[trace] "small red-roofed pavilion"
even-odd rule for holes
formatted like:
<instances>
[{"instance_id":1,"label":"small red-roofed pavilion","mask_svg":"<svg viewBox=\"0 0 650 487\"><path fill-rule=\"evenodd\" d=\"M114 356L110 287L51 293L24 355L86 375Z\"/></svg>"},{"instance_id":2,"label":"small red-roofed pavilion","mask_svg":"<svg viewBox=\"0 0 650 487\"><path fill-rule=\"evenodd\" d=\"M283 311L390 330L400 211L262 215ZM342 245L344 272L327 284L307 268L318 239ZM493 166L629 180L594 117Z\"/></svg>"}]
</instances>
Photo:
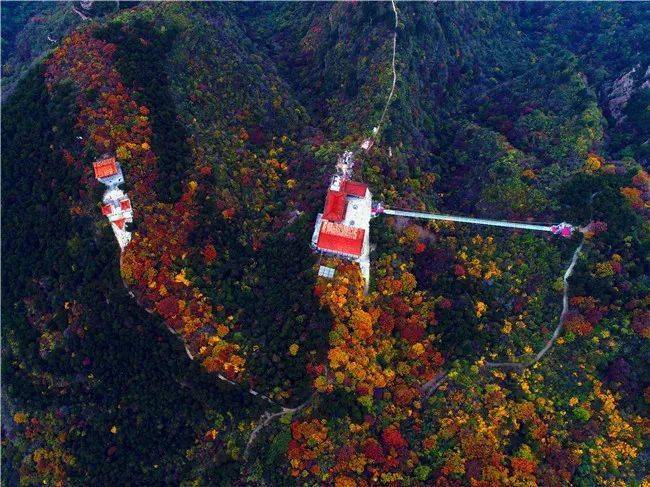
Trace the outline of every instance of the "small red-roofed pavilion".
<instances>
[{"instance_id":1,"label":"small red-roofed pavilion","mask_svg":"<svg viewBox=\"0 0 650 487\"><path fill-rule=\"evenodd\" d=\"M122 219L114 220L113 222L120 230L124 230L126 221L123 217Z\"/></svg>"},{"instance_id":2,"label":"small red-roofed pavilion","mask_svg":"<svg viewBox=\"0 0 650 487\"><path fill-rule=\"evenodd\" d=\"M95 171L95 177L98 179L109 177L114 175L118 173L118 169L115 157L112 157L100 160L93 163L94 173Z\"/></svg>"}]
</instances>

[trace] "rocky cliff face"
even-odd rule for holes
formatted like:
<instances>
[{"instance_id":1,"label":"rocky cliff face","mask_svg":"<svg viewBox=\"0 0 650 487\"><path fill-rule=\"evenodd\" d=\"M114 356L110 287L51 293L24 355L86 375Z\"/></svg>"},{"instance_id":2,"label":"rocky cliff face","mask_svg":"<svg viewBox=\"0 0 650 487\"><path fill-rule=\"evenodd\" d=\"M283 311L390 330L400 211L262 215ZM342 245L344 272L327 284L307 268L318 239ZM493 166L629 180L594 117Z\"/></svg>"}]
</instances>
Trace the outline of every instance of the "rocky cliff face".
<instances>
[{"instance_id":1,"label":"rocky cliff face","mask_svg":"<svg viewBox=\"0 0 650 487\"><path fill-rule=\"evenodd\" d=\"M650 65L645 66L645 70L641 64L637 64L619 77L609 86L605 88L607 103L607 107L612 117L618 125L622 124L626 117L624 110L633 94L645 88L650 88Z\"/></svg>"}]
</instances>

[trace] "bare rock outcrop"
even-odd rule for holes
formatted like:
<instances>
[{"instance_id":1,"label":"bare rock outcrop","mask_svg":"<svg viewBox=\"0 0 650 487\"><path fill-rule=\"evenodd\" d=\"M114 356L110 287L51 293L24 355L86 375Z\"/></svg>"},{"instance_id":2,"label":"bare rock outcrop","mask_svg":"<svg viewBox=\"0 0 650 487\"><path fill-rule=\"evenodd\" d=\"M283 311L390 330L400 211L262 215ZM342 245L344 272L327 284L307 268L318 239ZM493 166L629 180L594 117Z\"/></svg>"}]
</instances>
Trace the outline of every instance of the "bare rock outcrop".
<instances>
[{"instance_id":1,"label":"bare rock outcrop","mask_svg":"<svg viewBox=\"0 0 650 487\"><path fill-rule=\"evenodd\" d=\"M650 88L650 65L646 66L645 72L641 65L637 64L618 78L612 83L610 88L606 90L607 104L610 114L615 120L618 126L625 120L624 110L628 102L634 93L641 89Z\"/></svg>"}]
</instances>

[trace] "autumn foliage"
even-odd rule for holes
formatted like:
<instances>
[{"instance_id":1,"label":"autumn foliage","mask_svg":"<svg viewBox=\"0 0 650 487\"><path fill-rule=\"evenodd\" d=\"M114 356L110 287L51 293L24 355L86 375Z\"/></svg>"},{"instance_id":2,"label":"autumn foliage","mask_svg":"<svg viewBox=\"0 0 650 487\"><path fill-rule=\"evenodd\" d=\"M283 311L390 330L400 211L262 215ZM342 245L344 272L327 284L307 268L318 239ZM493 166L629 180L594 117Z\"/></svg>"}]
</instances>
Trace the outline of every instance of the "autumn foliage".
<instances>
[{"instance_id":1,"label":"autumn foliage","mask_svg":"<svg viewBox=\"0 0 650 487\"><path fill-rule=\"evenodd\" d=\"M79 87L77 124L87 135L84 139L88 153L113 152L124 166L125 177L133 186L132 199L139 226L122 258L122 273L127 284L133 287L138 299L146 308L156 312L163 318L169 328L182 335L193 355L199 355L207 370L214 372L223 372L229 379L240 379L244 370L244 360L237 352L240 347L223 340L232 325L224 315L221 321L215 315L214 306L186 276L187 268L183 266L184 259L194 252L188 240L196 225L197 206L195 200L197 182L187 181L182 197L174 204L157 202L154 186L157 176L156 156L151 147L151 127L148 120L149 110L144 106L138 106L122 81L113 61L116 46L94 38L88 29L75 33L64 41L49 61L46 75L50 88L69 75ZM216 249L206 243L205 259L209 261L216 257Z\"/></svg>"},{"instance_id":2,"label":"autumn foliage","mask_svg":"<svg viewBox=\"0 0 650 487\"><path fill-rule=\"evenodd\" d=\"M61 43L46 62L46 82L51 93L70 80L75 85L76 128L82 136L80 154L62 149L62 165L81 169L80 199L68 208L71 215L95 217L92 224L101 229L92 190L96 187L89 162L104 153L115 154L123 168L136 216L132 240L120 257L121 278L138 303L183 340L187 354L217 376L252 387L264 386L252 372L259 350L290 328L293 336L270 354L269 362L306 372L307 406L265 426L280 465L272 468L308 485L363 486L375 485L516 486L585 484L616 485L616 475L632 476L648 422L619 405L625 396L629 404L642 394L641 380L625 381L638 372L619 355L650 336L648 297L640 283L643 270L631 248L645 238L639 224L631 230L633 217L648 215L648 173L640 169L629 173L596 152L598 129L563 142L562 153L546 148L524 154L504 140L516 133L523 147L556 136L527 128L529 114L542 127L555 118L536 107L523 105L517 127L507 116L496 115L484 124L499 127L503 134L478 125L481 113L474 114L467 133L451 124L459 138L454 151L426 159L457 185L454 164L467 145L485 143L501 153L484 168L488 178L466 188L468 202L438 184L439 175L411 161L405 145L391 144L390 155L380 144L361 157L359 171L381 200L423 210L448 197L470 212L501 212L502 218L560 218L560 211L573 211L582 231L566 242L525 232L479 231L448 223L404 224L385 215L371 224L383 226L372 255L372 281L367 295L357 264L323 256L320 263L337 269L333 279L318 278L309 263L289 277L309 283L301 297L332 322L304 313L282 293L292 284L259 276L280 273L284 255L269 263L257 258L274 237L297 238L285 228L322 197L318 180L329 168L319 168L313 160L333 158L339 147L308 124L306 111L296 105L286 109L300 120L304 144L268 129L286 102L283 86L273 84L267 114L235 89L237 100L227 118L213 109L232 102L222 91L221 71L185 48L175 61L183 68L174 82L195 88L177 103L186 104L181 122L189 128L187 164L173 169L180 180L172 198L160 198L165 181L153 106L146 106L137 83L128 87L119 69L117 45L94 37L92 27L79 29ZM62 486L76 460L66 451L69 430L54 417L35 417L19 411L13 418L21 433L39 447L26 452L20 475ZM543 187L553 174L542 163L552 152L555 165L576 151L585 193L602 180L608 198L619 198L628 222L606 215L601 201L587 221L584 201L556 205ZM198 455L206 465L215 457L238 460L260 413L239 422L229 433L221 423L202 426L186 456ZM568 313L548 355L532 366L492 367L491 362L531 357L547 343L559 318L565 260L583 234L587 241L572 279ZM64 333L47 328L57 314L28 297L19 303L36 334L38 355L46 359L62 346ZM251 310L269 293L275 292L269 329L252 338ZM63 306L70 333L81 338L85 333L80 304L70 297ZM294 380L279 374L270 394L275 402L295 398ZM300 46L305 54L314 53L325 27L314 23ZM320 335L322 348L307 347L307 332ZM144 45L150 41L133 31L129 39ZM90 369L94 359L84 356L78 362ZM253 402L261 400L244 389L243 395ZM351 134L340 145L355 143ZM264 289L266 281L280 289ZM315 197L304 188L319 189ZM123 33L133 26L120 24Z\"/></svg>"}]
</instances>

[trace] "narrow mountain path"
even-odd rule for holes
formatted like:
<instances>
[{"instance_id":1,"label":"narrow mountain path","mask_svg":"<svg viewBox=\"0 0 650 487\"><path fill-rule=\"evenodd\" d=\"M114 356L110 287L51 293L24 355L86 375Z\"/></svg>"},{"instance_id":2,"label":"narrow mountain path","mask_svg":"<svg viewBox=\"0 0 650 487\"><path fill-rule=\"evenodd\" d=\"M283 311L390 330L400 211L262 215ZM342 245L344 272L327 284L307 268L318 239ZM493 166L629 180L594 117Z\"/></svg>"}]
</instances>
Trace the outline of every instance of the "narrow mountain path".
<instances>
[{"instance_id":1,"label":"narrow mountain path","mask_svg":"<svg viewBox=\"0 0 650 487\"><path fill-rule=\"evenodd\" d=\"M388 97L378 124L373 130L375 141L379 141L380 132L386 116L390 104L394 95L397 80L396 65L396 52L397 40L398 18L398 12L397 12L395 0L391 0L391 5L394 13L395 21L392 44L392 59L391 63L392 67L392 85Z\"/></svg>"},{"instance_id":2,"label":"narrow mountain path","mask_svg":"<svg viewBox=\"0 0 650 487\"><path fill-rule=\"evenodd\" d=\"M88 20L90 18L80 11L73 5L72 10L84 21Z\"/></svg>"},{"instance_id":3,"label":"narrow mountain path","mask_svg":"<svg viewBox=\"0 0 650 487\"><path fill-rule=\"evenodd\" d=\"M274 406L280 407L283 411L288 409L269 397L249 387L248 393L257 398L264 400ZM167 325L166 326L169 332L178 337L184 347L186 354L190 360L194 360L194 356L189 349L186 342L180 336L177 331ZM148 309L140 304L134 294L130 289L126 281L122 280L123 284L131 298L150 315L154 315L155 313L152 309ZM220 373L215 376L220 380L241 388L243 386L227 378ZM120 270L122 267L123 251L120 255L119 262Z\"/></svg>"},{"instance_id":4,"label":"narrow mountain path","mask_svg":"<svg viewBox=\"0 0 650 487\"><path fill-rule=\"evenodd\" d=\"M585 231L585 227L579 227L583 235L580 243L573 253L572 258L563 276L563 287L562 310L558 323L552 335L545 345L531 360L525 361L501 362L488 362L484 365L489 368L507 368L511 369L522 370L535 364L550 350L562 331L567 314L569 310L569 280L572 275L579 256L584 245L585 240L584 235ZM592 193L589 199L590 211L589 221L593 220L593 203L594 197L600 192Z\"/></svg>"},{"instance_id":5,"label":"narrow mountain path","mask_svg":"<svg viewBox=\"0 0 650 487\"><path fill-rule=\"evenodd\" d=\"M448 375L449 371L443 369L439 372L431 379L421 386L420 391L422 396L426 399L430 397L435 391L446 379Z\"/></svg>"},{"instance_id":6,"label":"narrow mountain path","mask_svg":"<svg viewBox=\"0 0 650 487\"><path fill-rule=\"evenodd\" d=\"M484 365L489 368L508 368L522 370L535 364L549 351L560 334L562 330L569 308L569 300L568 296L569 290L569 279L573 273L577 261L584 244L584 236L574 252L571 261L564 274L563 279L563 297L562 301L563 305L559 321L552 335L545 345L531 360L519 362L488 362Z\"/></svg>"},{"instance_id":7,"label":"narrow mountain path","mask_svg":"<svg viewBox=\"0 0 650 487\"><path fill-rule=\"evenodd\" d=\"M299 411L304 408L310 403L312 398L310 397L309 399L300 405L294 408L285 408L283 407L281 411L271 414L267 411L264 412L260 418L259 422L255 429L252 432L247 443L243 456L244 460L249 458L250 450L260 432L267 426L268 426L273 419L283 416L287 414L292 414Z\"/></svg>"}]
</instances>

